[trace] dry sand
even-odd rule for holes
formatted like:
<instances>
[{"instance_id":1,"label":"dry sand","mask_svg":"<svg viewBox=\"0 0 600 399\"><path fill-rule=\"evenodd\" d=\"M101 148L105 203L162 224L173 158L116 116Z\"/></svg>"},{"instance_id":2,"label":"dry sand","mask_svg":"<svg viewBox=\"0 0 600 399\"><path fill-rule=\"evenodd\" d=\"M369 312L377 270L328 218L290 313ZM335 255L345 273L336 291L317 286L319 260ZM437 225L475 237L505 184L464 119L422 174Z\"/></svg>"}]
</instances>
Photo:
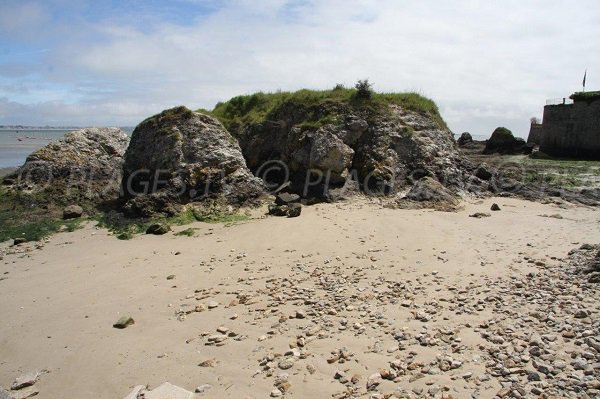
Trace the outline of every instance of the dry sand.
<instances>
[{"instance_id":1,"label":"dry sand","mask_svg":"<svg viewBox=\"0 0 600 399\"><path fill-rule=\"evenodd\" d=\"M200 223L176 229L196 228L196 236L141 236L123 242L90 224L77 232L56 234L38 250L30 243L0 260L0 317L0 386L8 387L23 372L48 369L36 385L40 398L124 398L136 384L149 384L150 388L167 381L193 391L198 386L209 383L212 387L197 397L268 398L280 373L288 373L290 386L285 398L326 398L346 390L343 384L333 378L337 370L362 376L359 385L364 392L368 376L415 351L412 360L426 364L443 352L462 362L459 368L434 375L380 382L379 392L435 386L445 388L456 398L470 397L476 390L480 398L491 398L502 386L494 379L476 384L463 380L464 373L485 374L484 358L477 348L485 343L475 327L494 316L490 305L462 312L452 297L490 291L484 284L495 279L522 276L535 269L525 258L554 265L579 243L598 241L600 213L594 208L548 205L503 197L465 203L465 209L454 214L427 210L390 210L360 200L337 204L322 204L304 208L300 218L261 218L227 227ZM409 342L400 349L391 332L404 331L416 336L426 327L428 331L455 331L451 342L429 347ZM284 355L300 336L306 338L301 357L287 370L278 369L279 358L275 358L272 374L259 362L269 354ZM207 340L221 325L238 334L219 346L206 346ZM177 310L193 311L197 305L213 301L220 303L215 309L189 313L178 321ZM345 362L328 363L332 351L344 348L353 355ZM121 331L111 326L124 314L135 318L135 324ZM427 323L416 319L415 314L433 309L438 313L429 313ZM479 219L468 217L473 212L489 212L491 217ZM497 213L488 211L494 201L503 209ZM198 363L213 359L213 367L199 367ZM306 314L305 319L291 318L299 310ZM563 219L539 216L559 213ZM12 251L5 242L3 251Z\"/></svg>"}]
</instances>

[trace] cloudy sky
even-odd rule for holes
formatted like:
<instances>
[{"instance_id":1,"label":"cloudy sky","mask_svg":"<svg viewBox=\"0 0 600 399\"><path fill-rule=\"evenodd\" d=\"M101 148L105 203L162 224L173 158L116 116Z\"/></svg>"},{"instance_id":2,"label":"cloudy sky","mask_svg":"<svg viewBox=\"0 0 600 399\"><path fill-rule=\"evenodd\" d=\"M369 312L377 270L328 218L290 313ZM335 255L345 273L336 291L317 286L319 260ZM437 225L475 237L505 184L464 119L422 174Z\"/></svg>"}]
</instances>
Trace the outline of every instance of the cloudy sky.
<instances>
[{"instance_id":1,"label":"cloudy sky","mask_svg":"<svg viewBox=\"0 0 600 399\"><path fill-rule=\"evenodd\" d=\"M600 2L596 0L486 1L314 0L103 0L43 0L0 0L0 124L57 125L107 125L130 126L165 108L182 104L194 109L201 107L211 109L216 102L256 91L293 90L301 88L329 88L340 82L350 87L358 79L369 78L377 91L417 91L435 100L454 133L490 134L496 126L506 126L518 135L526 135L530 116L541 117L546 99L567 96L581 87L584 70L588 68L587 89L600 89Z\"/></svg>"}]
</instances>

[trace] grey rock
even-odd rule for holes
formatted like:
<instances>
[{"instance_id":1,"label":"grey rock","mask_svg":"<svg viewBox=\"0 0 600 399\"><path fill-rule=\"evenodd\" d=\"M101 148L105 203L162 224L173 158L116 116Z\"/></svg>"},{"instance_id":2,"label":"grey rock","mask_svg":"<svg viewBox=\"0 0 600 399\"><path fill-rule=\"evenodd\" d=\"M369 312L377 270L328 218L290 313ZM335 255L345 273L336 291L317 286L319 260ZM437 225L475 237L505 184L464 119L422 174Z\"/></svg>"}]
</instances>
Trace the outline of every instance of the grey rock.
<instances>
[{"instance_id":1,"label":"grey rock","mask_svg":"<svg viewBox=\"0 0 600 399\"><path fill-rule=\"evenodd\" d=\"M300 196L297 194L289 193L285 192L283 193L279 193L276 197L276 202L275 200L276 205L288 205L292 203L295 203L300 202Z\"/></svg>"},{"instance_id":2,"label":"grey rock","mask_svg":"<svg viewBox=\"0 0 600 399\"><path fill-rule=\"evenodd\" d=\"M63 211L63 219L71 219L80 218L83 214L83 208L77 205L70 205L66 207L65 207Z\"/></svg>"},{"instance_id":3,"label":"grey rock","mask_svg":"<svg viewBox=\"0 0 600 399\"><path fill-rule=\"evenodd\" d=\"M489 180L492 178L493 174L487 164L483 163L479 165L475 171L474 175L478 178L482 180Z\"/></svg>"},{"instance_id":4,"label":"grey rock","mask_svg":"<svg viewBox=\"0 0 600 399\"><path fill-rule=\"evenodd\" d=\"M497 153L506 154L512 154L530 152L524 139L520 138L515 138L510 130L500 127L495 129L491 136L487 141L484 151L485 154Z\"/></svg>"},{"instance_id":5,"label":"grey rock","mask_svg":"<svg viewBox=\"0 0 600 399\"><path fill-rule=\"evenodd\" d=\"M38 380L40 376L47 371L33 371L21 375L15 379L11 386L11 390L17 390L34 385Z\"/></svg>"},{"instance_id":6,"label":"grey rock","mask_svg":"<svg viewBox=\"0 0 600 399\"><path fill-rule=\"evenodd\" d=\"M250 169L258 171L267 161L280 160L288 167L291 190L305 197L315 197L330 200L344 198L354 192L355 182L358 189L371 195L392 194L399 192L424 176L433 176L447 186L459 186L467 176L451 133L445 126L440 126L432 116L393 105L375 118L368 118L368 114L356 109L328 104L321 104L305 108L289 107L283 105L270 115L270 121L255 124L251 123L236 127L232 133L238 139ZM300 123L310 119L312 115L332 115L337 119L346 122L340 125L326 124L317 129L300 127ZM310 186L306 188L307 175L310 179Z\"/></svg>"},{"instance_id":7,"label":"grey rock","mask_svg":"<svg viewBox=\"0 0 600 399\"><path fill-rule=\"evenodd\" d=\"M459 146L463 146L470 143L473 143L473 139L470 133L468 132L463 132L459 138L457 139L457 143Z\"/></svg>"},{"instance_id":8,"label":"grey rock","mask_svg":"<svg viewBox=\"0 0 600 399\"><path fill-rule=\"evenodd\" d=\"M431 177L424 177L417 182L406 195L406 199L419 202L426 202L430 204L434 207L454 207L458 205L458 201L457 197L439 182Z\"/></svg>"},{"instance_id":9,"label":"grey rock","mask_svg":"<svg viewBox=\"0 0 600 399\"><path fill-rule=\"evenodd\" d=\"M292 203L294 204L290 204L287 211L286 216L290 218L297 217L301 215L302 208L301 204L297 203Z\"/></svg>"},{"instance_id":10,"label":"grey rock","mask_svg":"<svg viewBox=\"0 0 600 399\"><path fill-rule=\"evenodd\" d=\"M70 132L61 139L53 142L29 155L26 160L25 164L12 175L13 187L26 194L34 193L38 198L42 198L46 201L61 204L72 202L95 205L116 199L119 193L122 171L123 157L129 141L127 135L118 128L87 128Z\"/></svg>"},{"instance_id":11,"label":"grey rock","mask_svg":"<svg viewBox=\"0 0 600 399\"><path fill-rule=\"evenodd\" d=\"M143 121L134 130L130 144L125 154L122 183L124 198L127 202L124 207L127 214L145 216L176 213L180 205L189 202L219 201L235 206L257 202L264 193L264 186L261 180L253 176L248 169L236 139L232 137L218 120L205 114L193 112L184 107L177 107L162 112Z\"/></svg>"}]
</instances>

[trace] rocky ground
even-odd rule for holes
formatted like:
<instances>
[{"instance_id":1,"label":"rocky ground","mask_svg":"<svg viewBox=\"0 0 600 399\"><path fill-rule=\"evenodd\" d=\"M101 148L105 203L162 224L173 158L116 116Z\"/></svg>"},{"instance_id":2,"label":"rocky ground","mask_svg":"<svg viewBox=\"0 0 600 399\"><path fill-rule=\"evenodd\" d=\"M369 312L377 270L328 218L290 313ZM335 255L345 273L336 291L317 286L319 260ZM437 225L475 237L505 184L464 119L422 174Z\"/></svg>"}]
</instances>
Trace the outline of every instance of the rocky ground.
<instances>
[{"instance_id":1,"label":"rocky ground","mask_svg":"<svg viewBox=\"0 0 600 399\"><path fill-rule=\"evenodd\" d=\"M91 226L79 231L57 235L43 243L2 248L0 313L6 321L0 328L0 384L9 389L15 378L26 372L44 371L33 387L41 398L86 397L109 398L124 397L136 386L148 384L152 389L167 381L194 393L194 397L469 398L595 398L600 394L600 349L598 272L598 246L581 245L598 239L598 210L569 204L542 204L506 198L464 202L458 212L385 209L366 199L307 207L297 219L262 217L264 209L255 213L256 220L233 226L194 224L195 237L143 236L124 243ZM484 218L468 218L476 212L490 214ZM124 329L112 328L121 317ZM501 211L490 211L491 203L497 203Z\"/></svg>"}]
</instances>

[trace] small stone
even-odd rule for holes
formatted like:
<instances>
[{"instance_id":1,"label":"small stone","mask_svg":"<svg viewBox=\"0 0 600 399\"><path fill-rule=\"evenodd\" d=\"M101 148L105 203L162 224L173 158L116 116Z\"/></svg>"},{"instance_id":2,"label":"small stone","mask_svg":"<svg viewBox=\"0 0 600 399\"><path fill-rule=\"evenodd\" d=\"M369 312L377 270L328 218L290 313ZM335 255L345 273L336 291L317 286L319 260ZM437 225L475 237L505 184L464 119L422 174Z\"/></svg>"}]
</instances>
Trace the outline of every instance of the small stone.
<instances>
[{"instance_id":1,"label":"small stone","mask_svg":"<svg viewBox=\"0 0 600 399\"><path fill-rule=\"evenodd\" d=\"M278 205L287 205L300 202L301 197L297 194L289 193L284 193L286 192L282 193L279 193L276 197L275 203Z\"/></svg>"},{"instance_id":2,"label":"small stone","mask_svg":"<svg viewBox=\"0 0 600 399\"><path fill-rule=\"evenodd\" d=\"M468 217L479 218L490 217L491 215L489 213L477 212L473 214L468 215L470 216Z\"/></svg>"},{"instance_id":3,"label":"small stone","mask_svg":"<svg viewBox=\"0 0 600 399\"><path fill-rule=\"evenodd\" d=\"M13 246L17 246L27 242L27 239L23 237L16 237L18 238L14 238L13 242Z\"/></svg>"},{"instance_id":4,"label":"small stone","mask_svg":"<svg viewBox=\"0 0 600 399\"><path fill-rule=\"evenodd\" d=\"M213 387L209 384L203 384L203 385L196 387L195 392L198 393L204 393Z\"/></svg>"},{"instance_id":5,"label":"small stone","mask_svg":"<svg viewBox=\"0 0 600 399\"><path fill-rule=\"evenodd\" d=\"M83 214L83 208L77 205L70 205L66 207L65 207L63 211L63 219L71 219L80 218Z\"/></svg>"},{"instance_id":6,"label":"small stone","mask_svg":"<svg viewBox=\"0 0 600 399\"><path fill-rule=\"evenodd\" d=\"M500 211L501 209L497 203L493 203L491 206L490 210L493 211Z\"/></svg>"},{"instance_id":7,"label":"small stone","mask_svg":"<svg viewBox=\"0 0 600 399\"><path fill-rule=\"evenodd\" d=\"M576 358L571 364L575 370L586 370L588 367L587 361L585 359L581 358Z\"/></svg>"},{"instance_id":8,"label":"small stone","mask_svg":"<svg viewBox=\"0 0 600 399\"><path fill-rule=\"evenodd\" d=\"M539 373L535 372L528 372L528 373L527 377L528 381L541 381L541 378Z\"/></svg>"},{"instance_id":9,"label":"small stone","mask_svg":"<svg viewBox=\"0 0 600 399\"><path fill-rule=\"evenodd\" d=\"M302 205L298 203L293 203L288 205L288 209L286 215L288 218L292 218L297 217L301 215L302 207Z\"/></svg>"},{"instance_id":10,"label":"small stone","mask_svg":"<svg viewBox=\"0 0 600 399\"><path fill-rule=\"evenodd\" d=\"M169 225L162 223L154 223L149 226L146 231L146 234L157 235L163 235L170 231L171 229Z\"/></svg>"},{"instance_id":11,"label":"small stone","mask_svg":"<svg viewBox=\"0 0 600 399\"><path fill-rule=\"evenodd\" d=\"M197 304L194 309L196 313L197 312L202 312L206 310L207 308L205 304Z\"/></svg>"},{"instance_id":12,"label":"small stone","mask_svg":"<svg viewBox=\"0 0 600 399\"><path fill-rule=\"evenodd\" d=\"M214 359L208 359L198 364L198 366L203 367L215 367L217 363L218 363L216 359L212 358Z\"/></svg>"},{"instance_id":13,"label":"small stone","mask_svg":"<svg viewBox=\"0 0 600 399\"><path fill-rule=\"evenodd\" d=\"M18 390L35 384L39 378L43 373L42 371L34 371L21 375L16 378L11 386L11 390Z\"/></svg>"},{"instance_id":14,"label":"small stone","mask_svg":"<svg viewBox=\"0 0 600 399\"><path fill-rule=\"evenodd\" d=\"M215 301L210 301L208 304L208 309L213 309L218 307L219 305L219 303Z\"/></svg>"},{"instance_id":15,"label":"small stone","mask_svg":"<svg viewBox=\"0 0 600 399\"><path fill-rule=\"evenodd\" d=\"M374 390L381 382L382 380L380 373L374 373L368 377L366 384L366 387L368 391Z\"/></svg>"},{"instance_id":16,"label":"small stone","mask_svg":"<svg viewBox=\"0 0 600 399\"><path fill-rule=\"evenodd\" d=\"M284 394L278 389L273 389L270 394L270 397L280 397Z\"/></svg>"},{"instance_id":17,"label":"small stone","mask_svg":"<svg viewBox=\"0 0 600 399\"><path fill-rule=\"evenodd\" d=\"M135 322L133 318L129 316L123 316L114 324L113 325L114 328L120 329L124 329L131 325L135 324Z\"/></svg>"},{"instance_id":18,"label":"small stone","mask_svg":"<svg viewBox=\"0 0 600 399\"><path fill-rule=\"evenodd\" d=\"M306 318L306 312L304 310L300 309L298 310L296 310L295 318L299 319L303 319Z\"/></svg>"},{"instance_id":19,"label":"small stone","mask_svg":"<svg viewBox=\"0 0 600 399\"><path fill-rule=\"evenodd\" d=\"M278 367L283 370L286 370L292 368L294 363L293 359L289 358L287 358L282 360L278 363Z\"/></svg>"}]
</instances>

